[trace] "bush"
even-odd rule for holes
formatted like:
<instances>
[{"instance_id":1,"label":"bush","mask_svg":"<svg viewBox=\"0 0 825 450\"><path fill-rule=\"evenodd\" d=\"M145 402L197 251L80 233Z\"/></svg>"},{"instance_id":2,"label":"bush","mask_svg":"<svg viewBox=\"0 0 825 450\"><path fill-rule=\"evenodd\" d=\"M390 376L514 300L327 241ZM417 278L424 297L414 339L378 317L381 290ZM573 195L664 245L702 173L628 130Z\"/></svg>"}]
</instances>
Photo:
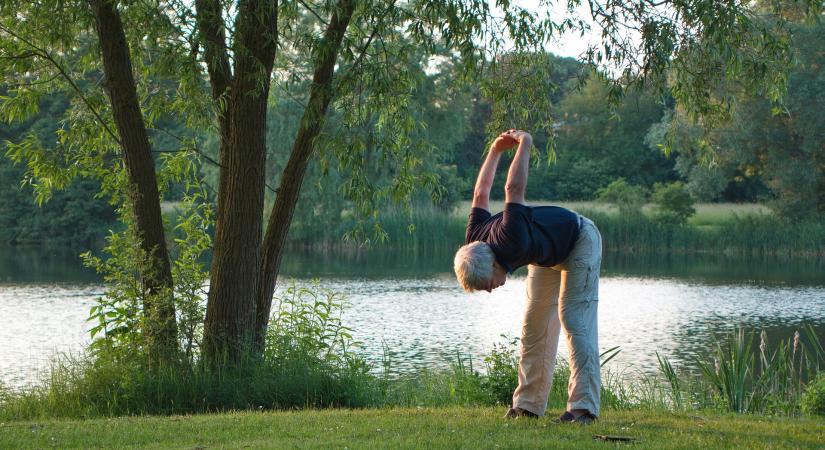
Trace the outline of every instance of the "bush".
<instances>
[{"instance_id":1,"label":"bush","mask_svg":"<svg viewBox=\"0 0 825 450\"><path fill-rule=\"evenodd\" d=\"M489 392L496 403L508 405L511 403L512 395L518 384L518 356L516 351L519 340L518 338L512 338L507 342L494 344L491 353L484 358L487 373L483 383L484 388Z\"/></svg>"},{"instance_id":2,"label":"bush","mask_svg":"<svg viewBox=\"0 0 825 450\"><path fill-rule=\"evenodd\" d=\"M609 203L616 205L624 216L630 214L637 215L641 212L641 208L645 202L647 196L647 192L643 187L629 184L624 178L618 178L607 186L597 191L598 201Z\"/></svg>"},{"instance_id":3,"label":"bush","mask_svg":"<svg viewBox=\"0 0 825 450\"><path fill-rule=\"evenodd\" d=\"M814 381L810 383L802 397L800 404L802 412L807 415L814 415L825 416L825 372L820 372Z\"/></svg>"},{"instance_id":4,"label":"bush","mask_svg":"<svg viewBox=\"0 0 825 450\"><path fill-rule=\"evenodd\" d=\"M302 288L293 284L281 295L274 298L277 305L268 328L264 354L266 359L276 366L285 367L297 362L299 367L313 368L334 373L342 370L367 377L370 367L364 359L353 351L361 345L352 338L352 329L343 325L341 318L344 310L348 305L340 294L320 287L316 280L310 288Z\"/></svg>"},{"instance_id":5,"label":"bush","mask_svg":"<svg viewBox=\"0 0 825 450\"><path fill-rule=\"evenodd\" d=\"M655 207L654 213L656 218L660 221L668 223L685 223L688 218L697 212L693 206L693 200L684 183L679 181L667 184L655 183L652 197Z\"/></svg>"},{"instance_id":6,"label":"bush","mask_svg":"<svg viewBox=\"0 0 825 450\"><path fill-rule=\"evenodd\" d=\"M61 357L53 361L50 373L40 386L24 392L12 392L0 386L0 421L52 417L90 417L153 414L185 414L215 412L239 409L279 409L317 407L362 407L380 404L382 397L379 380L369 373L370 366L352 350L357 346L340 320L344 305L339 296L315 285L311 289L291 287L277 299L264 356L246 358L238 363L219 366L203 364L196 359L182 357L170 365L159 368L148 365L144 356L132 347L114 344L94 347L94 354L78 358Z\"/></svg>"}]
</instances>

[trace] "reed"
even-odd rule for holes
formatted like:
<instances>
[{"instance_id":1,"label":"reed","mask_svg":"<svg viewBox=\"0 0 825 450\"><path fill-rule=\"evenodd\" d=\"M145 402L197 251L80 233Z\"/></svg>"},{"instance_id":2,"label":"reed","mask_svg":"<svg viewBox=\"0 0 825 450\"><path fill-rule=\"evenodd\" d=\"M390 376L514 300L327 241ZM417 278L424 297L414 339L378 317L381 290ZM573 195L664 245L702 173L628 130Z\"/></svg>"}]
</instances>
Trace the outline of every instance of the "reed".
<instances>
[{"instance_id":1,"label":"reed","mask_svg":"<svg viewBox=\"0 0 825 450\"><path fill-rule=\"evenodd\" d=\"M665 223L643 213L626 215L619 214L606 207L585 203L575 205L580 213L594 220L603 236L606 251L636 254L653 253L714 254L749 257L754 256L825 257L825 221L814 220L798 221L785 221L754 206L738 209L742 214L730 213L725 217L718 207L709 208L703 219L693 219L684 224ZM382 239L372 239L367 242L343 239L354 224L345 220L332 224L314 224L308 229L297 223L290 232L290 248L330 252L348 252L370 247L409 251L453 250L463 244L466 226L466 214L449 213L431 208L423 208L409 215L399 212L385 212L377 222L368 224L368 230L380 226Z\"/></svg>"},{"instance_id":2,"label":"reed","mask_svg":"<svg viewBox=\"0 0 825 450\"><path fill-rule=\"evenodd\" d=\"M310 229L302 228L301 224L294 225L290 231L289 246L293 249L333 252L345 252L373 248L391 248L395 250L418 251L446 248L457 248L463 241L466 225L466 218L459 219L447 213L429 208L425 208L408 214L398 211L384 213L380 218L365 225L368 234L360 239L350 238L348 233L356 226L354 222L346 219L334 224L313 224Z\"/></svg>"},{"instance_id":3,"label":"reed","mask_svg":"<svg viewBox=\"0 0 825 450\"><path fill-rule=\"evenodd\" d=\"M656 355L660 371L669 385L670 389L668 393L670 403L678 410L684 409L683 392L683 387L680 379L673 366L667 358L656 352Z\"/></svg>"},{"instance_id":4,"label":"reed","mask_svg":"<svg viewBox=\"0 0 825 450\"><path fill-rule=\"evenodd\" d=\"M685 393L693 399L692 408L714 408L740 413L798 415L801 411L801 400L807 385L818 377L825 365L825 353L819 338L811 325L806 325L801 331L771 346L765 332L759 333L759 346L754 348L756 334L741 327L713 344L713 351L709 360L696 359L694 362L699 369L699 374L688 372L678 374L666 357L658 355L661 374L670 386L666 394L667 403L672 409L683 410L688 406L681 398Z\"/></svg>"},{"instance_id":5,"label":"reed","mask_svg":"<svg viewBox=\"0 0 825 450\"><path fill-rule=\"evenodd\" d=\"M263 364L238 370L208 371L192 366L152 372L129 364L64 358L52 370L51 378L39 387L22 393L0 388L0 419L11 420L63 417L82 418L128 415L197 413L243 410L339 407L396 407L497 406L506 407L517 384L517 340L509 340L498 344L478 367L469 356L457 354L449 371L427 371L398 375L392 374L391 359L386 356L383 371L341 370L341 366L319 366L317 360L299 358L296 352L286 353L278 364ZM754 347L754 335L741 329L715 343L715 352L709 359L695 361L701 372L680 372L662 355L658 355L661 373L657 375L627 372L603 367L602 408L616 410L647 410L685 412L708 410L763 414L800 415L800 401L808 383L825 367L825 354L812 328L806 327L802 333L771 346L762 333L759 348ZM565 409L570 368L565 360L558 360L548 401L548 410ZM619 352L615 347L601 354L602 366Z\"/></svg>"}]
</instances>

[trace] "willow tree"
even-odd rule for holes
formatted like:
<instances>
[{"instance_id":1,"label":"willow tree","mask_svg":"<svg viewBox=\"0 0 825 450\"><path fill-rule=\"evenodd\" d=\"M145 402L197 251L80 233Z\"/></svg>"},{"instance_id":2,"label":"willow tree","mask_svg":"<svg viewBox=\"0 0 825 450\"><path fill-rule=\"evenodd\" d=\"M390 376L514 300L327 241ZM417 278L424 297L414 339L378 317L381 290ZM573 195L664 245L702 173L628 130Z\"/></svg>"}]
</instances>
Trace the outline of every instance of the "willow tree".
<instances>
[{"instance_id":1,"label":"willow tree","mask_svg":"<svg viewBox=\"0 0 825 450\"><path fill-rule=\"evenodd\" d=\"M787 47L781 23L763 21L743 2L648 0L587 2L590 17L578 17L579 0L566 2L566 14L554 15L551 2L542 2L534 12L504 1L414 0L295 0L197 0L193 1L40 0L25 3L0 1L0 69L5 92L0 109L5 120L21 120L37 112L38 98L60 89L74 98L54 145L30 140L11 144L11 155L29 165L28 177L43 198L75 176L120 176L120 199L133 211L135 232L148 262L141 266L142 283L149 294L144 310L158 325L146 329L156 343L150 350L162 356L175 340L173 292L160 209L153 152L148 133L166 117L182 118L190 128L213 131L218 137L219 180L213 253L204 337L206 354L233 359L262 347L287 233L307 168L314 155L325 163L336 162L349 173L342 195L354 201L360 218L374 215L382 200L406 201L416 186L436 186L439 181L419 168L429 146L409 139L421 125L404 112L418 81L402 69L412 54L446 52L460 59L465 80L478 82L493 104L492 131L512 126L551 131L549 69L544 48L561 33L582 31L590 20L602 28L601 40L581 57L613 81L614 94L633 82L649 81L671 90L696 117L724 110L731 100L715 87L719 72L778 98L783 86ZM292 145L265 142L266 113L273 89L292 83L308 86L299 100L306 107ZM267 145L276 145L290 154L275 191L275 202L264 225L265 163ZM395 175L388 185L378 185L358 167L374 153ZM202 154L198 140L183 138L182 149L195 157ZM325 123L332 107L342 118L334 130ZM746 46L754 51L735 51Z\"/></svg>"}]
</instances>

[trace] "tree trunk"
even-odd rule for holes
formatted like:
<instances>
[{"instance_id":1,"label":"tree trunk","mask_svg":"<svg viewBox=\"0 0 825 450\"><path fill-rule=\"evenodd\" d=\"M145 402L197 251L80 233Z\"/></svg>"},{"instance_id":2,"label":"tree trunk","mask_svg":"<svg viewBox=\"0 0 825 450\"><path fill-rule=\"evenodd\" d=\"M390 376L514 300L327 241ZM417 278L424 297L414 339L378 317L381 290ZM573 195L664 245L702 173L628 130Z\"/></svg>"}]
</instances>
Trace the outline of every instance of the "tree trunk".
<instances>
[{"instance_id":1,"label":"tree trunk","mask_svg":"<svg viewBox=\"0 0 825 450\"><path fill-rule=\"evenodd\" d=\"M309 101L303 115L298 133L288 162L283 171L275 203L271 212L263 245L263 258L261 266L260 289L257 298L255 321L255 345L258 352L263 349L273 296L284 246L310 156L313 150L313 143L322 128L330 102L334 95L332 83L335 64L341 43L355 8L355 0L342 0L329 22L322 42L315 55L315 68Z\"/></svg>"},{"instance_id":2,"label":"tree trunk","mask_svg":"<svg viewBox=\"0 0 825 450\"><path fill-rule=\"evenodd\" d=\"M94 13L103 62L105 79L105 88L111 103L114 120L117 128L125 166L128 172L136 227L141 249L147 258L147 266L142 268L141 280L145 294L144 303L144 336L146 340L150 361L161 362L172 356L177 346L177 336L171 267L164 234L154 162L149 141L136 92L129 50L120 16L111 0L92 0L91 5Z\"/></svg>"},{"instance_id":3,"label":"tree trunk","mask_svg":"<svg viewBox=\"0 0 825 450\"><path fill-rule=\"evenodd\" d=\"M197 20L197 26L204 45L204 55L210 82L212 97L218 113L219 145L219 161L226 161L227 157L226 152L229 147L229 112L226 106L228 102L232 80L232 73L226 48L225 30L222 12L222 7L219 0L195 0ZM219 169L219 186L226 186L228 171ZM226 210L219 195L216 213L224 213ZM224 220L216 218L216 223L224 224Z\"/></svg>"},{"instance_id":4,"label":"tree trunk","mask_svg":"<svg viewBox=\"0 0 825 450\"><path fill-rule=\"evenodd\" d=\"M216 219L216 231L211 270L211 281L204 332L204 350L206 358L211 360L237 362L251 349L255 319L255 301L259 288L260 258L265 179L267 98L277 42L277 3L270 1L250 1L240 3L236 25L236 43L233 48L235 68L227 99L226 117L218 120L227 120L226 140L221 142L221 171ZM213 98L222 94L214 91L216 84L213 78ZM205 5L209 1L203 0L198 5Z\"/></svg>"}]
</instances>

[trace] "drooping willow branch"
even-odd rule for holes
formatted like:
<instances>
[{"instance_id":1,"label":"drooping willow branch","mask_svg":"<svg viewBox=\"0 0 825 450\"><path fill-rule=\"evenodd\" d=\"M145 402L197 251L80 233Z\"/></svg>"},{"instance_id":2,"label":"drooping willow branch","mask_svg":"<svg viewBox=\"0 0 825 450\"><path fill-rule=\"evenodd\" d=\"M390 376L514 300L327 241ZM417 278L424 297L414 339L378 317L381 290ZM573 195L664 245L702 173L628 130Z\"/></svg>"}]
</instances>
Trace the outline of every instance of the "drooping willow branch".
<instances>
[{"instance_id":1,"label":"drooping willow branch","mask_svg":"<svg viewBox=\"0 0 825 450\"><path fill-rule=\"evenodd\" d=\"M26 57L39 57L47 61L58 71L60 76L65 79L78 96L92 113L100 124L114 141L120 146L121 142L117 135L113 132L97 110L91 103L73 79L69 75L63 66L46 50L39 47L30 41L16 33L4 25L0 23L0 31L4 32L30 47L33 50L17 56Z\"/></svg>"}]
</instances>

